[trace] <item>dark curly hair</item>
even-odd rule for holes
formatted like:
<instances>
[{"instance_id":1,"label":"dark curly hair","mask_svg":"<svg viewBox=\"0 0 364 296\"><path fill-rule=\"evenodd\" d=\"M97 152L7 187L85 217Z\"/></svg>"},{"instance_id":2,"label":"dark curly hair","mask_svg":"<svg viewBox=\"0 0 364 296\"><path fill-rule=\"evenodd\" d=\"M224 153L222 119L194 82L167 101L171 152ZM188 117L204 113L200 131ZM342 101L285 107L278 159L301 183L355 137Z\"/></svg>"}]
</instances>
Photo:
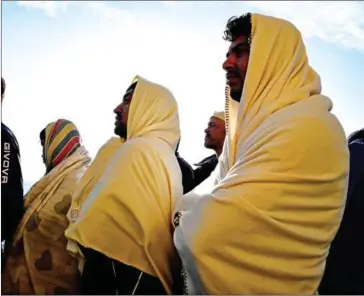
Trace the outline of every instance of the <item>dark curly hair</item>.
<instances>
[{"instance_id":1,"label":"dark curly hair","mask_svg":"<svg viewBox=\"0 0 364 296\"><path fill-rule=\"evenodd\" d=\"M243 35L248 37L249 42L250 44L252 27L251 22L251 15L252 14L249 13L242 15L239 17L234 16L229 19L227 23L226 28L223 35L223 40L232 42L236 40L239 36Z\"/></svg>"}]
</instances>

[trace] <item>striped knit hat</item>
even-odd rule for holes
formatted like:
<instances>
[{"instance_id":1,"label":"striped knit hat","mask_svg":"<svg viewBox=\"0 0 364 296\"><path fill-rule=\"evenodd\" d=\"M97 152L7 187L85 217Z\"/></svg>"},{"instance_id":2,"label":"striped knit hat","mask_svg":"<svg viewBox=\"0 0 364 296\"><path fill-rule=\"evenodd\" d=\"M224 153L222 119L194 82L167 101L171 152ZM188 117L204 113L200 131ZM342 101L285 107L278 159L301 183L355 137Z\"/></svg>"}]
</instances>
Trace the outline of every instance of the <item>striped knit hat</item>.
<instances>
[{"instance_id":1,"label":"striped knit hat","mask_svg":"<svg viewBox=\"0 0 364 296\"><path fill-rule=\"evenodd\" d=\"M44 153L47 172L51 170L59 164L74 152L81 146L80 141L80 136L79 132L74 124L70 121L62 119L60 119L55 122L48 124L46 128L45 134L45 138Z\"/></svg>"}]
</instances>

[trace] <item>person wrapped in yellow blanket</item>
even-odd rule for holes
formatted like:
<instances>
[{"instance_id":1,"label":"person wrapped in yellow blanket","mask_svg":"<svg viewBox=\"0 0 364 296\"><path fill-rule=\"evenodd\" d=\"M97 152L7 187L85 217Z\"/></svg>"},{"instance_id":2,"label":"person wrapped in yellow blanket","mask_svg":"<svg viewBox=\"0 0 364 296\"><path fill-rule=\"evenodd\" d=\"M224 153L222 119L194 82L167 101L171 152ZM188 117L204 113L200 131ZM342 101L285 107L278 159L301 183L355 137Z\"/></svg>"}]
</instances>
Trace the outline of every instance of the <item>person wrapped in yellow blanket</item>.
<instances>
[{"instance_id":1,"label":"person wrapped in yellow blanket","mask_svg":"<svg viewBox=\"0 0 364 296\"><path fill-rule=\"evenodd\" d=\"M81 260L85 259L81 282L83 294L161 294L172 293L173 283L173 264L179 260L173 244L173 209L176 202L183 194L181 172L175 154L180 135L178 109L177 103L170 91L163 87L139 77L137 77L124 96L123 101L114 111L116 115L115 134L127 140L115 152L101 176L81 202L78 213L74 215L73 220L66 232L67 238L78 245L79 249L73 253Z\"/></svg>"},{"instance_id":2,"label":"person wrapped in yellow blanket","mask_svg":"<svg viewBox=\"0 0 364 296\"><path fill-rule=\"evenodd\" d=\"M322 95L320 77L309 64L301 34L292 24L284 20L257 14L248 14L240 17L234 17L229 20L225 32L225 39L231 42L223 67L227 74L226 121L227 137L217 169L218 173L214 188L207 194L203 195L187 208L176 208L176 226L174 242L182 261L188 292L192 294L284 294L312 294L316 292L325 267L325 260L330 246L342 218L347 188L349 154L343 129L337 118L331 113L332 103L330 99Z\"/></svg>"},{"instance_id":3,"label":"person wrapped in yellow blanket","mask_svg":"<svg viewBox=\"0 0 364 296\"><path fill-rule=\"evenodd\" d=\"M64 232L68 226L69 222L66 215L70 207L76 185L82 176L91 160L86 149L82 146L79 132L74 124L67 120L61 119L47 125L40 135L40 139L43 149L43 159L46 166L46 175L32 187L24 198L25 214L19 225L6 263L3 281L2 293L19 295L32 294L44 295L65 294L78 294L79 273L77 267L77 262L66 250L67 240L64 236Z\"/></svg>"}]
</instances>

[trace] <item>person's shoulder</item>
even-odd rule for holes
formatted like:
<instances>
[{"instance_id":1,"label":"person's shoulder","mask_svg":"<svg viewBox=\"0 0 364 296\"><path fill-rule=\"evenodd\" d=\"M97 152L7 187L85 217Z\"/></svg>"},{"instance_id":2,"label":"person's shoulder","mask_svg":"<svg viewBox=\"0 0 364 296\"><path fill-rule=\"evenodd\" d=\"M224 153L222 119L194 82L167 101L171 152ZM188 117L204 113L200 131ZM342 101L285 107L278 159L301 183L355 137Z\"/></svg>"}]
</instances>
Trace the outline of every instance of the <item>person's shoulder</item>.
<instances>
[{"instance_id":1,"label":"person's shoulder","mask_svg":"<svg viewBox=\"0 0 364 296\"><path fill-rule=\"evenodd\" d=\"M216 154L212 154L214 155L211 155L205 158L199 162L194 165L196 166L202 166L207 163L213 163L218 162L218 158Z\"/></svg>"},{"instance_id":2,"label":"person's shoulder","mask_svg":"<svg viewBox=\"0 0 364 296\"><path fill-rule=\"evenodd\" d=\"M19 145L16 137L12 131L3 123L2 124L2 131L1 129L2 142L9 142L10 145L16 147L16 149L19 149Z\"/></svg>"},{"instance_id":3,"label":"person's shoulder","mask_svg":"<svg viewBox=\"0 0 364 296\"><path fill-rule=\"evenodd\" d=\"M353 142L357 140L361 140L364 141L364 128L362 128L362 129L354 131L354 132L349 135L348 140L349 143Z\"/></svg>"},{"instance_id":4,"label":"person's shoulder","mask_svg":"<svg viewBox=\"0 0 364 296\"><path fill-rule=\"evenodd\" d=\"M4 123L1 123L1 129L2 137L6 137L9 138L10 136L11 131L10 130Z\"/></svg>"},{"instance_id":5,"label":"person's shoulder","mask_svg":"<svg viewBox=\"0 0 364 296\"><path fill-rule=\"evenodd\" d=\"M152 139L141 137L137 138L136 138L125 141L125 142L119 149L119 150L124 152L125 153L129 153L133 151L140 153L143 153L147 151L153 150L153 147L157 144L155 140L156 139Z\"/></svg>"},{"instance_id":6,"label":"person's shoulder","mask_svg":"<svg viewBox=\"0 0 364 296\"><path fill-rule=\"evenodd\" d=\"M357 139L355 140L350 142L349 145L350 146L360 147L364 147L364 139Z\"/></svg>"},{"instance_id":7,"label":"person's shoulder","mask_svg":"<svg viewBox=\"0 0 364 296\"><path fill-rule=\"evenodd\" d=\"M328 110L322 108L312 109L308 109L309 104L300 108L299 103L297 106L289 107L273 115L272 120L265 122L265 129L271 131L277 136L288 137L294 140L295 143L304 143L306 146L311 145L319 146L321 142L323 146L333 146L347 149L347 141L344 129L337 117Z\"/></svg>"},{"instance_id":8,"label":"person's shoulder","mask_svg":"<svg viewBox=\"0 0 364 296\"><path fill-rule=\"evenodd\" d=\"M114 155L114 161L122 161L123 163L130 162L139 158L144 158L153 155L157 154L156 143L147 139L141 137L126 141L125 143L118 148Z\"/></svg>"},{"instance_id":9,"label":"person's shoulder","mask_svg":"<svg viewBox=\"0 0 364 296\"><path fill-rule=\"evenodd\" d=\"M116 147L120 146L125 142L124 139L117 137L112 137L99 148L98 153L99 154L103 153L102 152L110 147Z\"/></svg>"},{"instance_id":10,"label":"person's shoulder","mask_svg":"<svg viewBox=\"0 0 364 296\"><path fill-rule=\"evenodd\" d=\"M364 139L360 139L353 141L350 143L349 144L349 148L351 155L360 156L358 157L364 158Z\"/></svg>"},{"instance_id":11,"label":"person's shoulder","mask_svg":"<svg viewBox=\"0 0 364 296\"><path fill-rule=\"evenodd\" d=\"M345 131L337 118L327 110L322 109L316 110L310 110L307 108L298 108L299 106L293 109L287 108L284 112L275 114L273 119L267 121L262 124L251 138L252 142L246 144L249 148L260 147L268 149L272 159L287 159L287 166L299 168L298 164L305 168L321 166L323 171L329 167L340 172L345 172L348 165L349 157L349 151ZM259 146L255 145L259 142Z\"/></svg>"},{"instance_id":12,"label":"person's shoulder","mask_svg":"<svg viewBox=\"0 0 364 296\"><path fill-rule=\"evenodd\" d=\"M362 129L351 134L348 139L349 144L348 145L350 153L351 165L355 166L359 165L364 172L364 166L360 164L362 164L364 160L364 137L363 132L364 134L364 129Z\"/></svg>"},{"instance_id":13,"label":"person's shoulder","mask_svg":"<svg viewBox=\"0 0 364 296\"><path fill-rule=\"evenodd\" d=\"M183 158L178 154L176 154L176 157L178 162L182 169L183 168L184 168L188 170L193 171L192 166Z\"/></svg>"}]
</instances>

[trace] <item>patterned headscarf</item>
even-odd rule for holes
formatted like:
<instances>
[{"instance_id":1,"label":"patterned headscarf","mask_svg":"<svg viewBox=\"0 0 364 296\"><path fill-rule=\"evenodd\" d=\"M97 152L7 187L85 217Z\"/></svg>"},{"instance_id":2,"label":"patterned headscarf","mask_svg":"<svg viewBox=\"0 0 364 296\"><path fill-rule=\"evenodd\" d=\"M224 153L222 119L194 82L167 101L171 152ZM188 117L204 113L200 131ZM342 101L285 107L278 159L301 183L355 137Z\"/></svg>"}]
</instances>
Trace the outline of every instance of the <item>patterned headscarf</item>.
<instances>
[{"instance_id":1,"label":"patterned headscarf","mask_svg":"<svg viewBox=\"0 0 364 296\"><path fill-rule=\"evenodd\" d=\"M46 128L45 135L44 156L47 169L47 173L50 171L79 148L81 146L80 141L80 136L79 132L74 124L70 121L64 119L60 119L55 122L48 124Z\"/></svg>"}]
</instances>

